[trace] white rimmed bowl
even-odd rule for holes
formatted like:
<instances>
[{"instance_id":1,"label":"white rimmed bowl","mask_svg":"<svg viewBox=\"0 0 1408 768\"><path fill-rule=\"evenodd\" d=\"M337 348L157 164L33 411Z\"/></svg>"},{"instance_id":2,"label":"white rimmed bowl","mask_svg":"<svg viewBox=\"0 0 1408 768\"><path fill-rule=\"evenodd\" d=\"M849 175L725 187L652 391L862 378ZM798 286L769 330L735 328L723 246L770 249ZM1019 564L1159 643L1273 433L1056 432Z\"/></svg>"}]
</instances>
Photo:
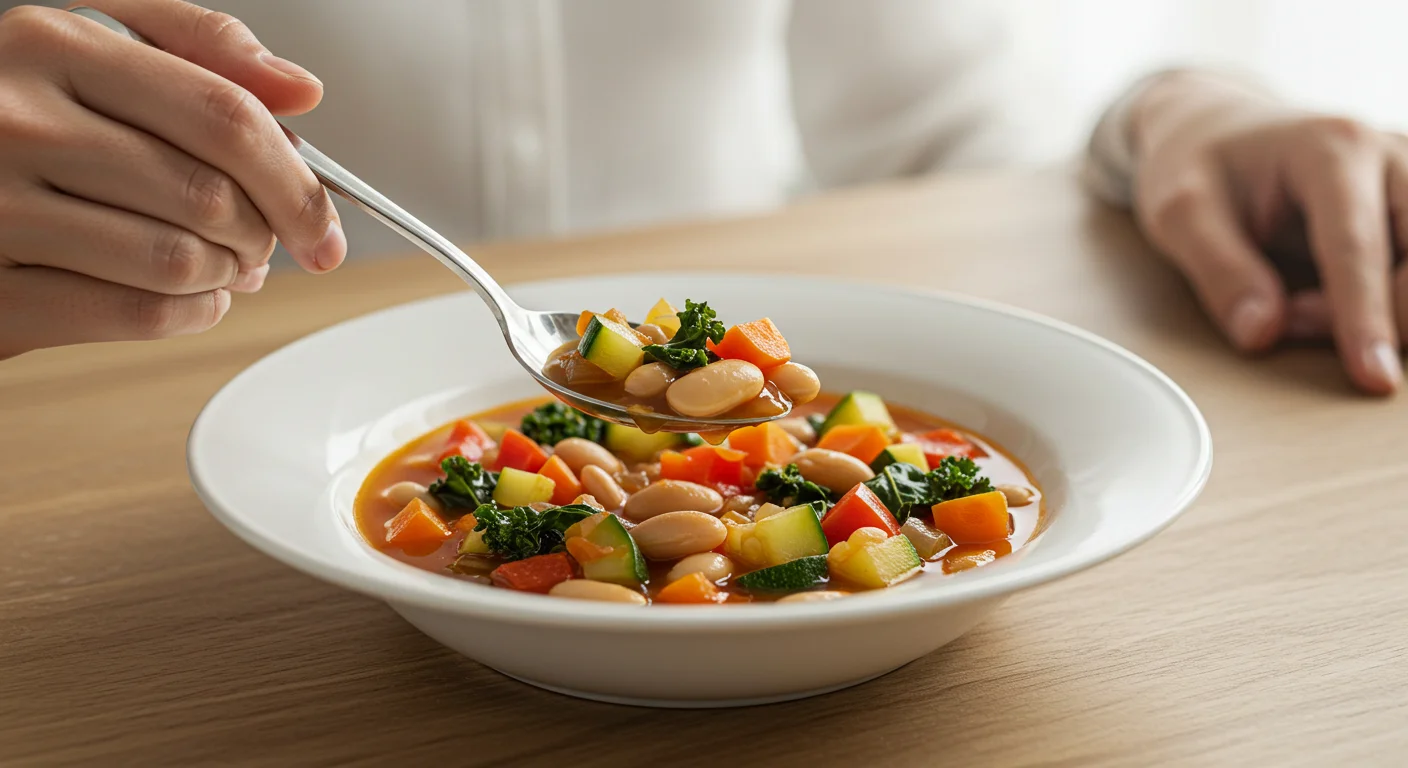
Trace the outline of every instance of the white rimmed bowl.
<instances>
[{"instance_id":1,"label":"white rimmed bowl","mask_svg":"<svg viewBox=\"0 0 1408 768\"><path fill-rule=\"evenodd\" d=\"M459 581L399 563L367 546L352 525L351 498L371 466L397 446L455 417L542 392L510 356L486 308L470 292L413 303L334 326L279 350L245 370L212 398L190 432L187 460L195 489L215 517L250 544L300 571L385 601L425 634L478 661L534 685L588 698L660 706L726 706L800 698L863 682L923 656L964 633L1011 594L1098 564L1146 540L1173 521L1198 495L1212 467L1209 429L1192 401L1167 377L1134 355L1089 333L1022 311L949 295L797 277L659 274L559 280L517 286L510 293L527 307L645 310L659 297L706 299L730 322L768 315L785 331L797 359L814 365L830 392L865 387L892 401L948 417L993 438L1027 464L1045 490L1049 511L1045 531L1029 546L988 566L948 577L927 575L894 588L825 603L634 607L527 595Z\"/></svg>"}]
</instances>

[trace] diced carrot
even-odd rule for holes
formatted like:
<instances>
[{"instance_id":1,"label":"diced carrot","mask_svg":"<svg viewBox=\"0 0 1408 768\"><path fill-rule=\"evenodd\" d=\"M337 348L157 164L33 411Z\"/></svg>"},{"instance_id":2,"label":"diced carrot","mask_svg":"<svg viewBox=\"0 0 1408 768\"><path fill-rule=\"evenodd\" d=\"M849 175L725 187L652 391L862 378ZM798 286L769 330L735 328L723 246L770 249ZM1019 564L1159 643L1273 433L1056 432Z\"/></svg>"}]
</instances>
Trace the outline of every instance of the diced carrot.
<instances>
[{"instance_id":1,"label":"diced carrot","mask_svg":"<svg viewBox=\"0 0 1408 768\"><path fill-rule=\"evenodd\" d=\"M690 458L679 452L666 450L660 455L660 478L668 480L686 480L694 483Z\"/></svg>"},{"instance_id":2,"label":"diced carrot","mask_svg":"<svg viewBox=\"0 0 1408 768\"><path fill-rule=\"evenodd\" d=\"M747 454L741 451L714 446L705 445L691 448L683 452L665 451L661 457L661 479L688 481L703 485L742 486L742 471Z\"/></svg>"},{"instance_id":3,"label":"diced carrot","mask_svg":"<svg viewBox=\"0 0 1408 768\"><path fill-rule=\"evenodd\" d=\"M955 542L961 544L994 542L1005 539L1011 534L1005 495L998 491L987 492L942 502L933 506L932 511L935 527L946 534Z\"/></svg>"},{"instance_id":4,"label":"diced carrot","mask_svg":"<svg viewBox=\"0 0 1408 768\"><path fill-rule=\"evenodd\" d=\"M750 467L756 468L768 465L782 465L785 460L797 452L797 445L788 433L772 421L755 426L745 427L733 431L728 438L730 447L746 453L745 464Z\"/></svg>"},{"instance_id":5,"label":"diced carrot","mask_svg":"<svg viewBox=\"0 0 1408 768\"><path fill-rule=\"evenodd\" d=\"M561 506L569 504L579 495L583 492L583 486L567 464L559 457L555 455L548 458L537 473L553 480L555 484L553 496L550 500L553 505Z\"/></svg>"},{"instance_id":6,"label":"diced carrot","mask_svg":"<svg viewBox=\"0 0 1408 768\"><path fill-rule=\"evenodd\" d=\"M741 324L729 329L720 343L715 345L710 341L706 346L722 359L734 359L745 360L765 370L781 365L791 359L790 347L778 329L768 317L753 322Z\"/></svg>"},{"instance_id":7,"label":"diced carrot","mask_svg":"<svg viewBox=\"0 0 1408 768\"><path fill-rule=\"evenodd\" d=\"M886 430L879 426L868 424L847 424L834 426L825 433L817 444L817 448L833 450L848 454L867 464L871 463L890 443Z\"/></svg>"},{"instance_id":8,"label":"diced carrot","mask_svg":"<svg viewBox=\"0 0 1408 768\"><path fill-rule=\"evenodd\" d=\"M945 573L954 573L987 564L1000 557L1011 553L1011 545L1006 539L982 544L965 544L956 546L945 553L942 559L942 568Z\"/></svg>"},{"instance_id":9,"label":"diced carrot","mask_svg":"<svg viewBox=\"0 0 1408 768\"><path fill-rule=\"evenodd\" d=\"M821 521L821 526L829 544L833 545L846 540L858 529L868 527L881 528L893 536L899 534L900 530L895 518L875 493L867 485L858 484L845 494L837 504L825 514Z\"/></svg>"},{"instance_id":10,"label":"diced carrot","mask_svg":"<svg viewBox=\"0 0 1408 768\"><path fill-rule=\"evenodd\" d=\"M947 428L934 430L924 434L910 437L912 441L918 443L923 449L930 467L936 467L945 457L954 456L972 458L982 458L988 456L987 452L957 431Z\"/></svg>"},{"instance_id":11,"label":"diced carrot","mask_svg":"<svg viewBox=\"0 0 1408 768\"><path fill-rule=\"evenodd\" d=\"M468 534L472 532L477 523L477 519L473 513L466 513L457 520L454 524L454 529L460 532Z\"/></svg>"},{"instance_id":12,"label":"diced carrot","mask_svg":"<svg viewBox=\"0 0 1408 768\"><path fill-rule=\"evenodd\" d=\"M669 584L656 595L655 602L662 603L689 604L710 604L726 602L728 595L720 590L701 573L695 572L680 578Z\"/></svg>"},{"instance_id":13,"label":"diced carrot","mask_svg":"<svg viewBox=\"0 0 1408 768\"><path fill-rule=\"evenodd\" d=\"M531 557L526 559L502 564L490 573L492 582L497 586L523 591L546 593L555 585L574 577L575 569L572 561L567 554L561 552Z\"/></svg>"},{"instance_id":14,"label":"diced carrot","mask_svg":"<svg viewBox=\"0 0 1408 768\"><path fill-rule=\"evenodd\" d=\"M585 332L589 324L591 319L596 314L588 310L585 310L580 313L576 326L576 332L578 336L582 336Z\"/></svg>"},{"instance_id":15,"label":"diced carrot","mask_svg":"<svg viewBox=\"0 0 1408 768\"><path fill-rule=\"evenodd\" d=\"M590 563L610 555L616 551L615 547L599 545L591 541L584 536L573 536L566 539L565 546L569 554L579 563L585 564Z\"/></svg>"},{"instance_id":16,"label":"diced carrot","mask_svg":"<svg viewBox=\"0 0 1408 768\"><path fill-rule=\"evenodd\" d=\"M621 310L613 308L604 313L603 312L603 317L621 324L630 327L630 323L626 315Z\"/></svg>"},{"instance_id":17,"label":"diced carrot","mask_svg":"<svg viewBox=\"0 0 1408 768\"><path fill-rule=\"evenodd\" d=\"M507 429L499 446L499 453L489 470L500 471L506 467L532 473L538 472L547 462L548 456L536 442L514 429Z\"/></svg>"},{"instance_id":18,"label":"diced carrot","mask_svg":"<svg viewBox=\"0 0 1408 768\"><path fill-rule=\"evenodd\" d=\"M437 549L452 533L438 514L419 498L414 498L387 525L386 543L390 546L398 548L411 555L418 556L429 554Z\"/></svg>"}]
</instances>

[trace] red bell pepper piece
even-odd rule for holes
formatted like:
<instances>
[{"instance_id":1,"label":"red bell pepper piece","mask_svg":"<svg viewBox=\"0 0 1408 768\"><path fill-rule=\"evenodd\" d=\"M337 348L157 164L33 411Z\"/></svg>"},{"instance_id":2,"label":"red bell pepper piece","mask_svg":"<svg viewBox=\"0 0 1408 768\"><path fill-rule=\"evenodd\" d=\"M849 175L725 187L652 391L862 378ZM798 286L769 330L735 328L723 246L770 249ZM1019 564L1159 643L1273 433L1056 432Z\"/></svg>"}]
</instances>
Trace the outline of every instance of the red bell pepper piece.
<instances>
[{"instance_id":1,"label":"red bell pepper piece","mask_svg":"<svg viewBox=\"0 0 1408 768\"><path fill-rule=\"evenodd\" d=\"M747 454L726 448L705 445L688 449L682 452L666 451L661 458L661 478L686 481L704 485L727 486L743 486L742 473Z\"/></svg>"},{"instance_id":2,"label":"red bell pepper piece","mask_svg":"<svg viewBox=\"0 0 1408 768\"><path fill-rule=\"evenodd\" d=\"M490 576L494 585L521 591L547 593L553 586L574 577L575 571L572 561L566 553L554 553L532 557L500 565L491 572Z\"/></svg>"},{"instance_id":3,"label":"red bell pepper piece","mask_svg":"<svg viewBox=\"0 0 1408 768\"><path fill-rule=\"evenodd\" d=\"M913 441L921 446L931 467L937 466L945 457L954 456L972 458L982 458L988 456L987 452L956 431L944 428L935 430L913 437Z\"/></svg>"},{"instance_id":4,"label":"red bell pepper piece","mask_svg":"<svg viewBox=\"0 0 1408 768\"><path fill-rule=\"evenodd\" d=\"M499 447L499 452L492 466L488 467L491 471L500 471L506 467L532 473L538 472L548 460L548 455L537 443L516 430L510 429L505 432Z\"/></svg>"},{"instance_id":5,"label":"red bell pepper piece","mask_svg":"<svg viewBox=\"0 0 1408 768\"><path fill-rule=\"evenodd\" d=\"M437 459L437 465L452 456L462 456L474 463L481 459L486 449L493 446L494 442L488 436L475 422L465 419L457 422L452 429L448 439L446 448Z\"/></svg>"},{"instance_id":6,"label":"red bell pepper piece","mask_svg":"<svg viewBox=\"0 0 1408 768\"><path fill-rule=\"evenodd\" d=\"M834 545L849 538L856 530L866 527L880 528L888 532L891 536L899 534L900 530L896 520L876 494L867 486L858 483L821 519L821 526L829 544Z\"/></svg>"}]
</instances>

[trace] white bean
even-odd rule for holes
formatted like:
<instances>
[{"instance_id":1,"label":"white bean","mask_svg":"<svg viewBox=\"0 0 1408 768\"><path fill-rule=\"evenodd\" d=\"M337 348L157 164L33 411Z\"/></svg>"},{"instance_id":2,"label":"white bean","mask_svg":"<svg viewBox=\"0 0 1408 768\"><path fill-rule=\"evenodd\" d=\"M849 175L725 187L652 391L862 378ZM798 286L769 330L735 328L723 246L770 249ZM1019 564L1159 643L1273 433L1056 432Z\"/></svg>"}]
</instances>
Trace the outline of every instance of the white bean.
<instances>
[{"instance_id":1,"label":"white bean","mask_svg":"<svg viewBox=\"0 0 1408 768\"><path fill-rule=\"evenodd\" d=\"M655 344L665 344L669 339L664 330L658 325L646 323L639 326L634 330L650 338L650 343Z\"/></svg>"},{"instance_id":2,"label":"white bean","mask_svg":"<svg viewBox=\"0 0 1408 768\"><path fill-rule=\"evenodd\" d=\"M695 418L706 418L723 414L757 397L761 392L765 384L764 376L758 367L743 360L722 360L690 372L670 385L665 395L670 407L680 414Z\"/></svg>"},{"instance_id":3,"label":"white bean","mask_svg":"<svg viewBox=\"0 0 1408 768\"><path fill-rule=\"evenodd\" d=\"M847 597L850 593L844 591L834 590L820 590L818 591L812 591L795 593L779 599L775 602L782 603L812 602L827 601Z\"/></svg>"},{"instance_id":4,"label":"white bean","mask_svg":"<svg viewBox=\"0 0 1408 768\"><path fill-rule=\"evenodd\" d=\"M704 575L706 579L716 583L731 576L734 571L734 564L727 556L714 552L703 552L685 557L675 564L666 576L665 583L672 583L683 577L696 572Z\"/></svg>"},{"instance_id":5,"label":"white bean","mask_svg":"<svg viewBox=\"0 0 1408 768\"><path fill-rule=\"evenodd\" d=\"M787 362L770 371L769 379L795 404L802 404L810 402L818 396L821 387L818 375L809 367L795 362Z\"/></svg>"},{"instance_id":6,"label":"white bean","mask_svg":"<svg viewBox=\"0 0 1408 768\"><path fill-rule=\"evenodd\" d=\"M554 585L549 591L549 595L574 599L590 600L645 605L647 601L644 595L623 586L606 582L584 579L570 579Z\"/></svg>"},{"instance_id":7,"label":"white bean","mask_svg":"<svg viewBox=\"0 0 1408 768\"><path fill-rule=\"evenodd\" d=\"M643 398L652 398L663 394L677 378L675 370L662 363L656 362L640 366L628 374L624 382L625 391L632 396Z\"/></svg>"},{"instance_id":8,"label":"white bean","mask_svg":"<svg viewBox=\"0 0 1408 768\"><path fill-rule=\"evenodd\" d=\"M874 473L865 463L854 457L844 453L827 449L811 448L791 458L791 462L796 463L801 475L807 480L826 487L838 495L846 493L856 485L874 477Z\"/></svg>"},{"instance_id":9,"label":"white bean","mask_svg":"<svg viewBox=\"0 0 1408 768\"><path fill-rule=\"evenodd\" d=\"M584 489L587 493L596 498L603 507L610 510L619 509L626 503L628 495L622 487L604 469L596 465L586 465L581 472L581 481Z\"/></svg>"},{"instance_id":10,"label":"white bean","mask_svg":"<svg viewBox=\"0 0 1408 768\"><path fill-rule=\"evenodd\" d=\"M602 468L610 474L615 474L623 469L622 462L604 447L596 443L582 438L573 437L564 439L555 445L553 452L558 456L575 472L580 474L585 466L594 465Z\"/></svg>"},{"instance_id":11,"label":"white bean","mask_svg":"<svg viewBox=\"0 0 1408 768\"><path fill-rule=\"evenodd\" d=\"M778 420L774 422L802 446L809 446L814 445L818 437L815 430L805 418L797 417L790 417Z\"/></svg>"},{"instance_id":12,"label":"white bean","mask_svg":"<svg viewBox=\"0 0 1408 768\"><path fill-rule=\"evenodd\" d=\"M1009 507L1019 507L1028 505L1032 502L1035 495L1034 491L1026 487L1014 485L998 485L995 489L1003 494Z\"/></svg>"},{"instance_id":13,"label":"white bean","mask_svg":"<svg viewBox=\"0 0 1408 768\"><path fill-rule=\"evenodd\" d=\"M427 487L412 481L402 481L392 485L383 492L382 496L398 508L403 508L414 499L419 498L435 511L441 511L441 506L439 501L429 494Z\"/></svg>"},{"instance_id":14,"label":"white bean","mask_svg":"<svg viewBox=\"0 0 1408 768\"><path fill-rule=\"evenodd\" d=\"M651 560L671 560L712 550L722 544L727 535L727 531L723 523L707 513L694 511L674 511L655 516L645 520L632 529L631 535L643 555Z\"/></svg>"},{"instance_id":15,"label":"white bean","mask_svg":"<svg viewBox=\"0 0 1408 768\"><path fill-rule=\"evenodd\" d=\"M625 502L624 511L627 516L635 520L643 520L669 512L684 511L694 511L716 514L721 509L723 502L721 495L716 491L705 486L685 481L673 480L660 480L636 493Z\"/></svg>"}]
</instances>

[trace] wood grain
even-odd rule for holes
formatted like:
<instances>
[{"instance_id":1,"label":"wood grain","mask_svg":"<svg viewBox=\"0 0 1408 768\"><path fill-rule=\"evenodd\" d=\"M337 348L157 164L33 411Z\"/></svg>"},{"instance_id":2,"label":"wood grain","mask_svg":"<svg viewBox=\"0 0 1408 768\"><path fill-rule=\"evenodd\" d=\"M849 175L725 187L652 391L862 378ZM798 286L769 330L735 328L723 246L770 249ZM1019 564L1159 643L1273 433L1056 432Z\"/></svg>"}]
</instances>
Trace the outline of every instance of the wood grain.
<instances>
[{"instance_id":1,"label":"wood grain","mask_svg":"<svg viewBox=\"0 0 1408 768\"><path fill-rule=\"evenodd\" d=\"M747 220L689 224L562 242L495 246L484 251L485 265L507 282L574 273L669 268L819 273L945 288L994 298L1074 322L1124 344L1173 375L1205 410L1216 441L1216 470L1203 499L1169 531L1115 562L1013 598L998 614L955 644L870 684L812 700L747 710L700 712L651 711L576 701L520 685L438 647L377 603L307 578L251 550L208 517L187 483L183 450L188 427L207 398L240 369L286 342L346 317L462 286L425 256L352 266L326 277L278 274L260 295L239 300L221 327L201 338L44 351L0 364L0 758L4 765L403 764L623 766L816 765L1246 765L1400 764L1408 747L1408 466L1403 459L1408 421L1402 402L1363 399L1352 394L1327 350L1293 350L1255 361L1239 359L1220 343L1178 280L1144 246L1125 216L1087 202L1063 173L959 175L848 193Z\"/></svg>"}]
</instances>

